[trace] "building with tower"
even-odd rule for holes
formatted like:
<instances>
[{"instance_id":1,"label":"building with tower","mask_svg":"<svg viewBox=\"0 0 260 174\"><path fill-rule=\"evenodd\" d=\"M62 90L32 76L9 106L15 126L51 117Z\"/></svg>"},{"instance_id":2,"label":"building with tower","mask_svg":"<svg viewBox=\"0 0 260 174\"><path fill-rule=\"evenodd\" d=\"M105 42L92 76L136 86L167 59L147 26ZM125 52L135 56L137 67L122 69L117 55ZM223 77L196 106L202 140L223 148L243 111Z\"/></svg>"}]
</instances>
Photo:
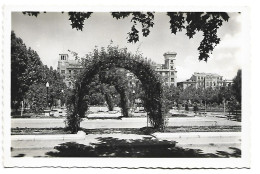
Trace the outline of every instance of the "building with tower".
<instances>
[{"instance_id":1,"label":"building with tower","mask_svg":"<svg viewBox=\"0 0 260 174\"><path fill-rule=\"evenodd\" d=\"M164 64L158 64L150 60L145 59L147 60L151 65L157 73L161 75L163 79L165 85L171 86L172 85L177 86L177 78L176 61L176 57L177 53L175 52L167 52L163 54L164 58ZM73 88L73 83L74 85L75 78L74 78L77 73L81 72L83 68L81 64L78 61L74 60L69 60L69 55L67 54L59 54L58 67L57 69L58 71L64 79L64 81L69 88ZM138 81L134 75L130 72L127 73L127 78L129 82L129 85L132 86L136 85L137 81Z\"/></svg>"},{"instance_id":2,"label":"building with tower","mask_svg":"<svg viewBox=\"0 0 260 174\"><path fill-rule=\"evenodd\" d=\"M164 58L164 64L158 64L153 61L145 59L146 62L150 63L150 64L158 74L160 74L163 80L165 85L169 86L174 85L172 86L177 86L177 78L176 61L176 57L177 53L175 52L167 52L163 54ZM137 85L138 81L133 73L129 72L127 75L128 82L130 87L133 87Z\"/></svg>"},{"instance_id":3,"label":"building with tower","mask_svg":"<svg viewBox=\"0 0 260 174\"><path fill-rule=\"evenodd\" d=\"M165 63L163 64L158 64L152 65L155 69L155 71L161 75L163 79L165 84L169 86L173 85L176 86L177 86L177 77L176 62L176 57L177 53L175 52L167 52L163 54Z\"/></svg>"},{"instance_id":4,"label":"building with tower","mask_svg":"<svg viewBox=\"0 0 260 174\"><path fill-rule=\"evenodd\" d=\"M74 60L69 60L69 55L67 54L59 54L58 66L57 70L61 75L63 77L64 81L69 88L73 88L74 83L75 79L75 75L81 72L83 68L81 64L78 61Z\"/></svg>"}]
</instances>

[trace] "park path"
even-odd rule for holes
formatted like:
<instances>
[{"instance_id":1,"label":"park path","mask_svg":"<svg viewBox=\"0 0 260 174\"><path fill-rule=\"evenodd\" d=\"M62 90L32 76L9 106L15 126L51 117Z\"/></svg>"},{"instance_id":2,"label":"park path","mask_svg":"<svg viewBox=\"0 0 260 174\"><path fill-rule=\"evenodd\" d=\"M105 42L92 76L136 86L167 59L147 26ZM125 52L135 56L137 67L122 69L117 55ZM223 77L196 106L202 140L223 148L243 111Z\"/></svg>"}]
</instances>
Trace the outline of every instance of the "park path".
<instances>
[{"instance_id":1,"label":"park path","mask_svg":"<svg viewBox=\"0 0 260 174\"><path fill-rule=\"evenodd\" d=\"M137 118L133 118L111 119L84 119L81 123L81 127L89 129L104 128L139 128L147 126L147 118L143 117L141 118ZM179 126L177 127L186 126L240 126L241 122L234 121L230 120L225 119L227 118L209 117L191 117L187 118L185 117L181 117L179 118L169 118L167 122L167 126ZM65 127L65 118L37 118L21 119L15 118L17 119L11 119L11 128L50 128Z\"/></svg>"},{"instance_id":2,"label":"park path","mask_svg":"<svg viewBox=\"0 0 260 174\"><path fill-rule=\"evenodd\" d=\"M12 148L11 155L13 157L50 157L45 153L50 152L58 152L54 147L60 145L64 143L74 143L78 146L96 146L105 145L105 146L113 144L129 147L129 144L133 145L137 145L141 143L149 148L155 145L156 140L156 145L161 144L177 142L177 147L181 147L187 149L200 149L204 153L209 153L216 154L220 151L224 151L226 153L232 153L232 149L229 147L240 149L241 143L240 134L236 132L227 134L223 133L220 137L216 132L215 134L209 133L195 133L191 134L187 133L180 133L160 135L155 135L148 135L126 134L120 134L122 133L114 134L90 134L86 135L85 139L77 140L38 140L32 141L28 140L24 141L20 140L21 141L12 140L11 144Z\"/></svg>"}]
</instances>

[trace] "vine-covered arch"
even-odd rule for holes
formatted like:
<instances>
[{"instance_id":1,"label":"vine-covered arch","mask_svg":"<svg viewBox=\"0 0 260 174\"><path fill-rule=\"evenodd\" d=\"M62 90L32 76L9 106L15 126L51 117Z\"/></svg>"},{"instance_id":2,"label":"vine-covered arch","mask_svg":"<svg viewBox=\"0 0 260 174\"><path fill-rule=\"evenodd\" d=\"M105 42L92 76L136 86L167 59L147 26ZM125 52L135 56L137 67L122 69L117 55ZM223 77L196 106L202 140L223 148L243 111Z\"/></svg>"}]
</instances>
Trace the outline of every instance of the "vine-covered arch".
<instances>
[{"instance_id":1,"label":"vine-covered arch","mask_svg":"<svg viewBox=\"0 0 260 174\"><path fill-rule=\"evenodd\" d=\"M163 94L163 89L161 79L157 73L153 69L149 62L145 61L140 55L133 55L126 50L128 49L120 49L116 47L109 46L106 52L103 48L100 52L96 49L92 55L87 58L84 70L81 75L78 79L75 85L72 107L69 108L71 111L68 116L68 120L69 127L74 127L71 131L76 132L79 127L80 118L84 117L86 111L88 107L84 101L84 97L88 92L88 86L93 80L94 76L101 72L110 70L112 68L123 68L133 73L140 81L142 85L144 92L144 96L143 100L145 109L149 118L150 122L155 129L163 128L164 124L164 117Z\"/></svg>"}]
</instances>

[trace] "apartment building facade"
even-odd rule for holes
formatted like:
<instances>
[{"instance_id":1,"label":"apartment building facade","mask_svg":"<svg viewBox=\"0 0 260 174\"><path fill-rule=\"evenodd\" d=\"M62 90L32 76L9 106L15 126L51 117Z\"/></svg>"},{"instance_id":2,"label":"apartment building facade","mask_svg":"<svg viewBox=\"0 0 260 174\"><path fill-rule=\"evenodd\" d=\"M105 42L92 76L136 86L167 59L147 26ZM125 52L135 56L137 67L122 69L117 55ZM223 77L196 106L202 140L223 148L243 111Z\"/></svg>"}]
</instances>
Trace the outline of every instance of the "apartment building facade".
<instances>
[{"instance_id":1,"label":"apartment building facade","mask_svg":"<svg viewBox=\"0 0 260 174\"><path fill-rule=\"evenodd\" d=\"M217 74L211 73L201 73L195 72L191 77L191 78L187 80L182 82L178 82L177 86L178 86L184 89L190 86L192 86L196 88L206 88L210 87L214 88L222 86L228 86L232 85L233 81L231 80L223 79L223 76Z\"/></svg>"}]
</instances>

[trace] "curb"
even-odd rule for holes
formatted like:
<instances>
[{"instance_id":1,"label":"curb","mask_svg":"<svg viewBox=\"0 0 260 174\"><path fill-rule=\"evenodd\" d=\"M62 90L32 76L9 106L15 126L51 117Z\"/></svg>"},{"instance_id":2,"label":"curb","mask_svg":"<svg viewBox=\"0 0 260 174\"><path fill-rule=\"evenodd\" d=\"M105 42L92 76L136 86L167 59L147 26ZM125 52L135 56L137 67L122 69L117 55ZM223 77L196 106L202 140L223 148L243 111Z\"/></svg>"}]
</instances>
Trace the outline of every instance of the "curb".
<instances>
[{"instance_id":1,"label":"curb","mask_svg":"<svg viewBox=\"0 0 260 174\"><path fill-rule=\"evenodd\" d=\"M12 135L11 138L12 141L26 141L31 140L29 141L44 140L71 140L69 139L78 140L84 140L86 136L86 133L82 131L78 131L78 133L76 134L67 134L51 135Z\"/></svg>"},{"instance_id":2,"label":"curb","mask_svg":"<svg viewBox=\"0 0 260 174\"><path fill-rule=\"evenodd\" d=\"M229 144L237 145L241 145L241 132L192 132L188 133L155 133L151 135L153 136L159 140L176 141L178 146L187 146L193 145L191 146L204 145L208 145L212 146L217 145L231 145Z\"/></svg>"},{"instance_id":3,"label":"curb","mask_svg":"<svg viewBox=\"0 0 260 174\"><path fill-rule=\"evenodd\" d=\"M157 138L215 138L232 137L241 137L241 132L189 132L183 133L177 132L179 133L154 133L151 135Z\"/></svg>"}]
</instances>

